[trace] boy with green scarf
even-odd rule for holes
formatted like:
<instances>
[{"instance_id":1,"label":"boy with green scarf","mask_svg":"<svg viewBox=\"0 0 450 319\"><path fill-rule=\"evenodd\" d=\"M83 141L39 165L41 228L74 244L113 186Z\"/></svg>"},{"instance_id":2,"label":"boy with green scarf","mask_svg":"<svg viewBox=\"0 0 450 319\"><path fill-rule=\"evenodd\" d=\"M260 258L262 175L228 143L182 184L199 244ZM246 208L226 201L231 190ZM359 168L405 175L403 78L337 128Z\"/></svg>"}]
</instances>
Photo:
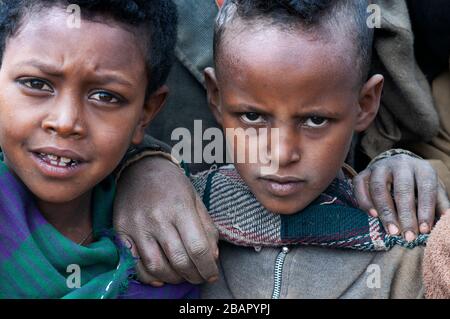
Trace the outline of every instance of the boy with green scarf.
<instances>
[{"instance_id":1,"label":"boy with green scarf","mask_svg":"<svg viewBox=\"0 0 450 319\"><path fill-rule=\"evenodd\" d=\"M112 174L131 145L141 143L147 125L163 105L168 91L164 84L172 62L176 35L176 8L169 0L141 1L17 1L1 2L0 40L2 64L0 71L0 144L3 152L0 166L0 298L179 298L196 296L196 288L188 284L158 288L142 285L134 279L135 261L129 250L118 241L112 231L112 206L115 193L115 180Z\"/></svg>"}]
</instances>

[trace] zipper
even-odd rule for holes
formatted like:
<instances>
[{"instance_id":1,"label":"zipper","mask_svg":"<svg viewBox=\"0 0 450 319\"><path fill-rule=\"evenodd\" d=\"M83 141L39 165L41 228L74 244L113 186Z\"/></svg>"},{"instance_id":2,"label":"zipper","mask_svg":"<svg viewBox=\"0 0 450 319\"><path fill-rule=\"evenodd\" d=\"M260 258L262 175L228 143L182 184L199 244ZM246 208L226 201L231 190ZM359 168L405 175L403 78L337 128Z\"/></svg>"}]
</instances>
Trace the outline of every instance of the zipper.
<instances>
[{"instance_id":1,"label":"zipper","mask_svg":"<svg viewBox=\"0 0 450 319\"><path fill-rule=\"evenodd\" d=\"M286 257L289 252L289 248L287 247L283 247L281 251L278 255L275 262L274 275L274 287L272 295L272 299L279 299L280 297L281 292L282 280L283 268L285 260Z\"/></svg>"}]
</instances>

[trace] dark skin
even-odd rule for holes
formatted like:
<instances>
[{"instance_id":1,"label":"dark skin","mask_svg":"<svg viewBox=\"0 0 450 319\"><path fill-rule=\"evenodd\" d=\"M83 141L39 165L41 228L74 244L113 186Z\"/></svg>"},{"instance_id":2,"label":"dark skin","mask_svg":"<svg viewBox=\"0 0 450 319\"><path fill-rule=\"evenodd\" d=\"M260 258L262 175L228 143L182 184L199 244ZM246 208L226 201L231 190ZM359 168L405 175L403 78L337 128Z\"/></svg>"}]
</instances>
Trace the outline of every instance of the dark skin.
<instances>
[{"instance_id":1,"label":"dark skin","mask_svg":"<svg viewBox=\"0 0 450 319\"><path fill-rule=\"evenodd\" d=\"M80 29L66 27L67 15L64 9L55 7L33 15L26 19L17 34L7 40L0 75L0 143L8 166L25 184L36 197L37 204L45 218L66 237L77 243L81 242L92 230L92 218L90 208L92 189L114 170L130 145L140 143L144 136L145 127L155 115L165 100L167 89L163 88L146 100L147 79L144 50L134 33L118 24L84 21ZM130 64L130 57L136 63Z\"/></svg>"},{"instance_id":2,"label":"dark skin","mask_svg":"<svg viewBox=\"0 0 450 319\"><path fill-rule=\"evenodd\" d=\"M281 200L262 187L258 192L260 182L251 165L246 176L247 183L254 183L260 200L268 207L290 213L302 208L335 177L345 158L352 132L364 130L374 117L381 93L382 77L376 76L358 87L357 78L348 79L345 58L335 67L341 79L324 75L334 67L324 65L310 58L303 64L297 66L298 60L288 58L295 50L298 39L288 42L289 35L280 33L277 46L267 45L261 50L265 37L261 36L258 41L254 40L255 32L235 47L235 54L247 54L246 67L252 71L238 69L233 65L228 65L227 72L217 73L210 69L206 70L210 104L218 119L224 127L245 127L250 124L244 120L261 120L252 113L264 112L268 119L257 124L282 128L282 138L277 148L280 155L281 169L292 174L304 173L313 190L299 201L287 196ZM161 158L147 158L131 166L119 183L119 192L116 202L116 227L125 233L136 255L140 256L140 279L155 286L186 281L200 284L206 280L214 281L218 274L215 262L217 258L217 233L197 195L193 190L188 179L180 174L180 169ZM421 233L427 233L433 224L435 217L449 211L449 202L444 188L439 182L435 172L427 162L404 155L396 156L381 160L357 176L354 181L356 195L362 209L378 214L387 229L398 228L390 234L402 234L410 240L419 233L419 224L425 221L429 228L420 228ZM322 70L322 74L310 72L308 80L315 80L318 87L337 95L336 99L328 97L329 106L338 115L325 135L313 135L305 124L320 126L321 122L311 119L310 104L314 105L318 94L303 75L291 71L306 66L310 68ZM282 57L281 70L260 68L258 64L270 65L275 50L287 50ZM330 148L310 149L305 140L310 142L318 139ZM299 96L297 88L281 80L288 75L302 89L303 94ZM170 183L162 171L167 169L174 176L179 176L176 183ZM344 87L353 81L354 86L348 87L346 95L341 95L332 86ZM319 169L327 171L323 180L308 174ZM391 187L398 190L393 201L386 201ZM315 48L309 44L310 49L320 56L327 48ZM417 184L420 200L416 207L414 190ZM328 160L316 163L312 155ZM239 169L243 176L248 171L244 166ZM244 108L239 104L252 105L253 109ZM302 168L306 156L308 169ZM221 76L231 78L217 81ZM328 56L334 56L336 51L332 51ZM227 51L234 47L228 44ZM261 59L254 65L255 58ZM336 158L327 155L337 154ZM238 73L242 78L234 77Z\"/></svg>"},{"instance_id":3,"label":"dark skin","mask_svg":"<svg viewBox=\"0 0 450 319\"><path fill-rule=\"evenodd\" d=\"M250 27L249 32L241 31L236 38L226 37L226 45L221 48L217 72L211 68L206 70L206 80L210 105L217 121L225 128L279 129L279 141L274 145L268 145L268 152L269 162L276 162L278 170L270 175L262 173L263 163L235 163L235 167L260 203L270 211L281 214L293 214L302 210L323 192L338 175L349 150L353 134L365 130L377 114L384 80L381 75L375 75L360 87L358 73L351 71L350 61L338 63L346 57L344 44L320 41L311 41L300 32L287 32L272 28L260 28L261 32ZM245 144L245 148L258 143L256 139Z\"/></svg>"}]
</instances>

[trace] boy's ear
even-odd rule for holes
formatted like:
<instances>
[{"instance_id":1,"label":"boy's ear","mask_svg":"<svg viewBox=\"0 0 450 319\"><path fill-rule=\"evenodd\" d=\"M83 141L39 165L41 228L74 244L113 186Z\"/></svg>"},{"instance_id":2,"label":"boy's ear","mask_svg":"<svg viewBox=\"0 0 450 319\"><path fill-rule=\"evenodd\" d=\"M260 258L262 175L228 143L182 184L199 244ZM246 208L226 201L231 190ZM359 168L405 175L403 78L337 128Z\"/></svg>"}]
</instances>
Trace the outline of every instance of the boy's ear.
<instances>
[{"instance_id":1,"label":"boy's ear","mask_svg":"<svg viewBox=\"0 0 450 319\"><path fill-rule=\"evenodd\" d=\"M150 122L152 121L164 105L167 99L169 91L168 87L165 85L163 85L146 100L141 118L135 130L132 140L132 144L137 145L141 143L145 135L145 131Z\"/></svg>"},{"instance_id":2,"label":"boy's ear","mask_svg":"<svg viewBox=\"0 0 450 319\"><path fill-rule=\"evenodd\" d=\"M361 132L367 129L375 118L379 109L382 91L383 90L384 78L382 75L378 74L371 77L364 85L360 92L359 101L359 106L360 108L355 128L355 132Z\"/></svg>"},{"instance_id":3,"label":"boy's ear","mask_svg":"<svg viewBox=\"0 0 450 319\"><path fill-rule=\"evenodd\" d=\"M216 73L214 68L209 67L204 70L205 81L207 90L207 98L209 107L213 114L218 124L222 125L222 117L220 103L220 92L217 83Z\"/></svg>"}]
</instances>

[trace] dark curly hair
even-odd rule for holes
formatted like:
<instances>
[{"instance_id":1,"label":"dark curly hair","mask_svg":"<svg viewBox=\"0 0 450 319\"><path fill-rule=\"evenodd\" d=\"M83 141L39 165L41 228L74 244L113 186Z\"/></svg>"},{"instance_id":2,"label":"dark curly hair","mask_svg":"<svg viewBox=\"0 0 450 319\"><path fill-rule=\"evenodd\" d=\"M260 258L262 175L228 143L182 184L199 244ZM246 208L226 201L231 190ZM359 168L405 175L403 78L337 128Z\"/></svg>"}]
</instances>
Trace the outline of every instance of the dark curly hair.
<instances>
[{"instance_id":1,"label":"dark curly hair","mask_svg":"<svg viewBox=\"0 0 450 319\"><path fill-rule=\"evenodd\" d=\"M2 59L6 44L8 38L15 35L23 22L25 16L29 13L39 12L43 9L58 6L65 8L71 5L79 5L83 19L92 19L100 17L106 17L136 28L147 47L146 59L149 82L147 92L148 96L165 83L174 60L174 49L176 41L177 25L177 14L176 7L171 0L39 0L9 0L0 2L0 62Z\"/></svg>"},{"instance_id":2,"label":"dark curly hair","mask_svg":"<svg viewBox=\"0 0 450 319\"><path fill-rule=\"evenodd\" d=\"M225 0L225 1L216 21L214 40L214 55L217 60L222 38L227 29L236 19L245 25L275 25L289 30L293 28L300 28L306 32L323 34L328 32L328 38L335 33L349 37L352 41L356 57L362 80L365 82L369 76L372 54L373 30L367 26L366 20L368 16L367 11L369 0Z\"/></svg>"}]
</instances>

